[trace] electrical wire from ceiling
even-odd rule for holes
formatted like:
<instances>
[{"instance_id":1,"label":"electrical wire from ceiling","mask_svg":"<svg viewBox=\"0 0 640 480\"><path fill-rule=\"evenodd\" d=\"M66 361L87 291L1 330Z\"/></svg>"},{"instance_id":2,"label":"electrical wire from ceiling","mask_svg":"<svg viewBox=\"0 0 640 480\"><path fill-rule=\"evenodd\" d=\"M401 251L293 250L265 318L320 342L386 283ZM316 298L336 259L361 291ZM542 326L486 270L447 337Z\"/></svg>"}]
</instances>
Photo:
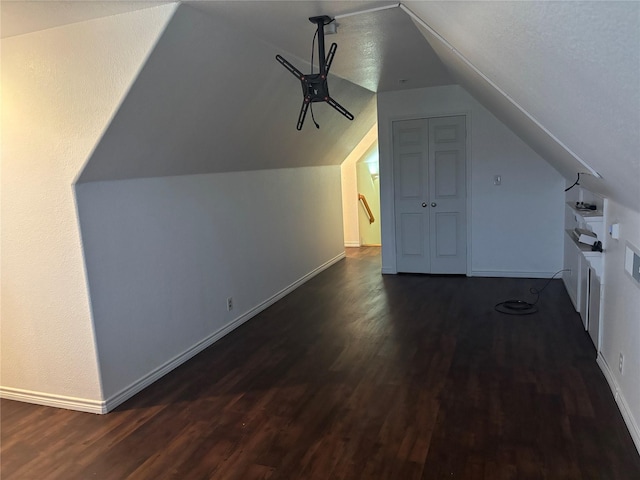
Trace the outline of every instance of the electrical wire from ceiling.
<instances>
[{"instance_id":1,"label":"electrical wire from ceiling","mask_svg":"<svg viewBox=\"0 0 640 480\"><path fill-rule=\"evenodd\" d=\"M572 189L573 187L578 186L579 186L580 177L581 173L579 171L577 174L577 180L569 187L564 190L566 192Z\"/></svg>"},{"instance_id":2,"label":"electrical wire from ceiling","mask_svg":"<svg viewBox=\"0 0 640 480\"><path fill-rule=\"evenodd\" d=\"M312 40L311 55L311 75L313 75L314 60L314 56L315 42L318 35L318 31L320 27L318 24ZM310 107L311 114L312 120L317 129L320 129L320 126L315 119L313 108L313 103L310 103L309 107Z\"/></svg>"}]
</instances>

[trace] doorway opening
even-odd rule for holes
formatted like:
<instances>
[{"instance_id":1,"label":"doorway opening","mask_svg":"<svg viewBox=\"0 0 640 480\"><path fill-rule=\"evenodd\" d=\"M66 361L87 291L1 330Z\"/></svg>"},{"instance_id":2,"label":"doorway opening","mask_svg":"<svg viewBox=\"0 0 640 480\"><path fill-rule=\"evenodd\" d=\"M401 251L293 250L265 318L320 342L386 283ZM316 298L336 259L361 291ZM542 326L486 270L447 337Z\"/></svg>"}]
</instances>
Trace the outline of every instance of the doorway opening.
<instances>
[{"instance_id":1,"label":"doorway opening","mask_svg":"<svg viewBox=\"0 0 640 480\"><path fill-rule=\"evenodd\" d=\"M378 146L377 141L356 164L356 173L359 205L358 206L358 223L360 246L381 246L380 211L379 159L378 150Z\"/></svg>"},{"instance_id":2,"label":"doorway opening","mask_svg":"<svg viewBox=\"0 0 640 480\"><path fill-rule=\"evenodd\" d=\"M370 130L362 139L358 145L341 165L343 217L344 243L345 247L376 246L381 246L380 205L379 160L377 133L377 123Z\"/></svg>"}]
</instances>

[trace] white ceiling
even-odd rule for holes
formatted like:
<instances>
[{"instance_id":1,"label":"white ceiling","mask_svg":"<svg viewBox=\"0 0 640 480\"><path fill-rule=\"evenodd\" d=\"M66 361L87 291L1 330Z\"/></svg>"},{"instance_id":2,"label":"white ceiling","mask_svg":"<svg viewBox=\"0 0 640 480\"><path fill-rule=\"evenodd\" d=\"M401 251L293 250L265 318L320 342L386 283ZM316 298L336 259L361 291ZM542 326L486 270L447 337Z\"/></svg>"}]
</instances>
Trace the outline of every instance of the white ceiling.
<instances>
[{"instance_id":1,"label":"white ceiling","mask_svg":"<svg viewBox=\"0 0 640 480\"><path fill-rule=\"evenodd\" d=\"M585 171L585 163L603 178L588 177L583 180L588 187L637 210L640 206L640 2L587 1L583 2L510 1L492 2L458 1L403 1L432 30L417 27L400 7L353 16L342 16L355 12L400 4L387 1L242 1L192 1L185 2L192 8L235 27L243 34L268 44L303 71L308 65L314 28L307 17L325 14L337 18L338 34L326 38L339 44L331 72L373 92L459 83L572 182L577 171ZM2 37L8 36L147 7L161 2L112 1L42 2L3 0L0 4ZM241 62L245 54L240 46L229 52Z\"/></svg>"},{"instance_id":2,"label":"white ceiling","mask_svg":"<svg viewBox=\"0 0 640 480\"><path fill-rule=\"evenodd\" d=\"M430 34L423 32L455 79L461 85L560 172L572 183L578 173L587 171L585 164L602 177L581 176L580 184L593 191L640 212L640 1L583 1L422 2L409 0L405 3L453 48L449 48Z\"/></svg>"},{"instance_id":3,"label":"white ceiling","mask_svg":"<svg viewBox=\"0 0 640 480\"><path fill-rule=\"evenodd\" d=\"M97 18L148 8L152 6L173 2L167 1L103 1L82 0L70 1L38 0L22 0L18 1L2 0L0 4L0 37L4 38L38 31Z\"/></svg>"},{"instance_id":4,"label":"white ceiling","mask_svg":"<svg viewBox=\"0 0 640 480\"><path fill-rule=\"evenodd\" d=\"M282 49L282 55L303 71L309 63L315 26L307 18L319 15L337 16L338 34L326 36L327 49L333 41L339 46L331 69L332 73L374 92L401 89L444 85L453 83L445 68L408 16L397 7L398 2L378 1L222 1L195 0L183 2L202 12L236 25L239 29L247 31L267 43ZM0 2L3 38L104 16L114 15L169 2L129 1L5 1ZM349 14L387 7L393 8L354 15ZM317 63L317 45L315 58Z\"/></svg>"},{"instance_id":5,"label":"white ceiling","mask_svg":"<svg viewBox=\"0 0 640 480\"><path fill-rule=\"evenodd\" d=\"M275 61L277 49L240 30L222 18L206 15L188 5L180 5L148 57L80 175L78 183L94 181L327 165L340 165L376 121L376 94L336 76L330 79L331 94L356 117L353 121L347 120L322 101L311 108L320 129L315 129L309 113L301 133L295 128L302 101L299 82Z\"/></svg>"},{"instance_id":6,"label":"white ceiling","mask_svg":"<svg viewBox=\"0 0 640 480\"><path fill-rule=\"evenodd\" d=\"M309 62L315 26L307 18L324 14L336 19L338 34L326 36L327 49L333 41L339 46L331 69L332 73L374 92L451 84L451 79L443 65L407 15L397 6L399 2L361 1L209 1L195 0L186 3L197 9L215 16L225 18L240 28L249 31L267 43L284 49L299 60Z\"/></svg>"}]
</instances>

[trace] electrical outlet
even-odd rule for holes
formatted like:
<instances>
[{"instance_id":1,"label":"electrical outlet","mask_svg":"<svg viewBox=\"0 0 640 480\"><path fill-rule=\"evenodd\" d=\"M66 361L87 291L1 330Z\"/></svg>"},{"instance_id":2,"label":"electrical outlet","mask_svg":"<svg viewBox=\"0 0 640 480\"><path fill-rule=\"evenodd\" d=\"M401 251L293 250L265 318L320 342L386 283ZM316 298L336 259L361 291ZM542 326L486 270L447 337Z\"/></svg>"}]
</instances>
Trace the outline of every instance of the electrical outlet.
<instances>
[{"instance_id":1,"label":"electrical outlet","mask_svg":"<svg viewBox=\"0 0 640 480\"><path fill-rule=\"evenodd\" d=\"M228 297L227 300L227 311L231 311L233 308L233 299L232 297Z\"/></svg>"},{"instance_id":2,"label":"electrical outlet","mask_svg":"<svg viewBox=\"0 0 640 480\"><path fill-rule=\"evenodd\" d=\"M619 358L619 371L622 375L623 371L623 362L624 358L622 353L620 353Z\"/></svg>"}]
</instances>

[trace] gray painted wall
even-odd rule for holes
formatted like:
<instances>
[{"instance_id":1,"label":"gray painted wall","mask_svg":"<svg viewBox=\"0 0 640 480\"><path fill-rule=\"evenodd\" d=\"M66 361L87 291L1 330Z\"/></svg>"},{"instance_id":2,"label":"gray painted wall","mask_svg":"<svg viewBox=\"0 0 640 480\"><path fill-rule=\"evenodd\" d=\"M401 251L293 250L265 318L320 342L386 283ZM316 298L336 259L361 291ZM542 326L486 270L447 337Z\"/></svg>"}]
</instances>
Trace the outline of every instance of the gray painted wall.
<instances>
[{"instance_id":1,"label":"gray painted wall","mask_svg":"<svg viewBox=\"0 0 640 480\"><path fill-rule=\"evenodd\" d=\"M244 321L285 290L321 266L343 255L340 166L324 166L87 183L76 186L79 213L104 397L110 407L136 392L160 371L174 366L177 358L184 359L240 321ZM227 312L226 297L233 297L233 310Z\"/></svg>"},{"instance_id":2,"label":"gray painted wall","mask_svg":"<svg viewBox=\"0 0 640 480\"><path fill-rule=\"evenodd\" d=\"M332 75L329 80L330 94L357 117L352 123L323 102L315 104L314 110L320 129L314 128L309 111L302 133L295 129L302 101L300 82L275 60L276 53L286 54L251 35L233 28L222 20L202 13L186 5L180 5L81 174L78 182L278 168L340 164L375 122L375 94ZM307 69L294 58L288 58L302 69Z\"/></svg>"}]
</instances>

